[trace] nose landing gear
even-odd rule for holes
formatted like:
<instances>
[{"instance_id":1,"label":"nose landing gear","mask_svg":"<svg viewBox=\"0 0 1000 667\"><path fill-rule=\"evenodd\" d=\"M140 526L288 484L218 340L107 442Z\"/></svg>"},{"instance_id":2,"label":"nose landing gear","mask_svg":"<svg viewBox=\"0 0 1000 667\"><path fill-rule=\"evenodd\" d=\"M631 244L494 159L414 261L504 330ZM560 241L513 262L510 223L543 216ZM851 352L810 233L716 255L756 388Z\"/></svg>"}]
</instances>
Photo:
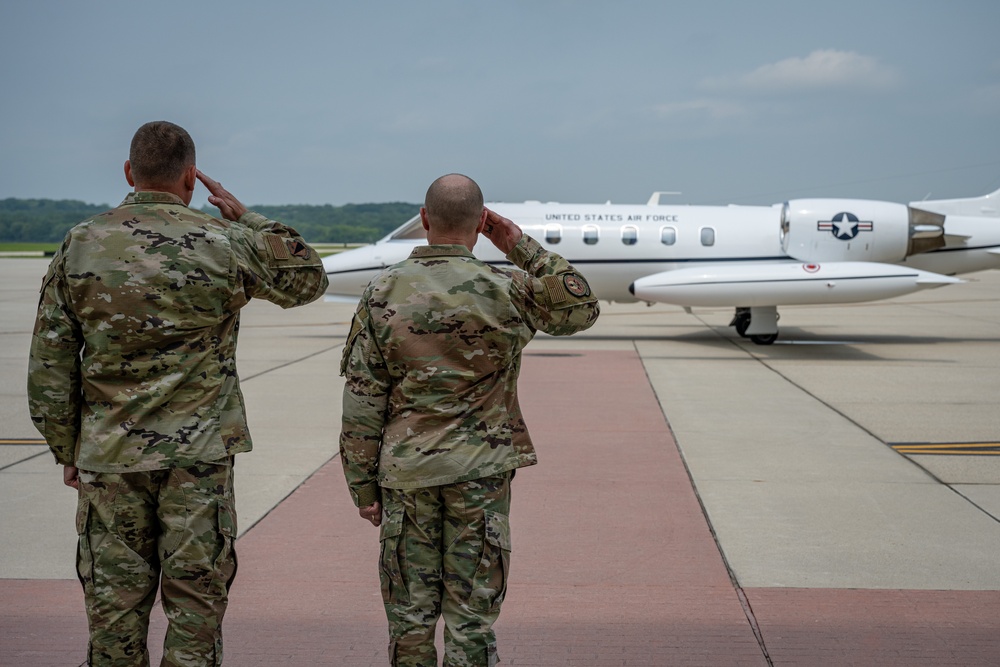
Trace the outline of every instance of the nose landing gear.
<instances>
[{"instance_id":1,"label":"nose landing gear","mask_svg":"<svg viewBox=\"0 0 1000 667\"><path fill-rule=\"evenodd\" d=\"M778 316L776 307L771 306L763 307L737 307L733 318L729 325L734 326L739 336L750 339L754 343L760 345L769 345L774 343L778 336L777 322Z\"/></svg>"}]
</instances>

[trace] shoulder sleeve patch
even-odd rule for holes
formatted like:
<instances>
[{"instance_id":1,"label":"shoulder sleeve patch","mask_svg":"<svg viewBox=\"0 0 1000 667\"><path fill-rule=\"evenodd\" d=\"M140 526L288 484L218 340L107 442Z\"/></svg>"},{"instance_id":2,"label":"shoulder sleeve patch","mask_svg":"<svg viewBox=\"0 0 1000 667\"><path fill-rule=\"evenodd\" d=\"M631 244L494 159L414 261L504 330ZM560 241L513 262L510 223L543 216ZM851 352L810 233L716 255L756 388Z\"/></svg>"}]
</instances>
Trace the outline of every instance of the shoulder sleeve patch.
<instances>
[{"instance_id":1,"label":"shoulder sleeve patch","mask_svg":"<svg viewBox=\"0 0 1000 667\"><path fill-rule=\"evenodd\" d=\"M346 340L342 355L340 370L340 375L345 376L350 356L356 339L363 329L365 325L365 321L362 317L360 311L353 316L351 329Z\"/></svg>"},{"instance_id":2,"label":"shoulder sleeve patch","mask_svg":"<svg viewBox=\"0 0 1000 667\"><path fill-rule=\"evenodd\" d=\"M290 259L291 254L282 237L274 234L265 234L264 237L271 255L275 260L285 260Z\"/></svg>"},{"instance_id":3,"label":"shoulder sleeve patch","mask_svg":"<svg viewBox=\"0 0 1000 667\"><path fill-rule=\"evenodd\" d=\"M560 305L568 299L563 283L559 276L553 275L546 275L541 278L545 293L549 302L553 306Z\"/></svg>"},{"instance_id":4,"label":"shoulder sleeve patch","mask_svg":"<svg viewBox=\"0 0 1000 667\"><path fill-rule=\"evenodd\" d=\"M55 278L56 274L54 266L50 265L48 269L46 274L43 279L39 291L40 294L43 294L48 286Z\"/></svg>"},{"instance_id":5,"label":"shoulder sleeve patch","mask_svg":"<svg viewBox=\"0 0 1000 667\"><path fill-rule=\"evenodd\" d=\"M281 269L294 269L302 267L320 266L322 261L317 252L299 238L284 236L266 232L258 235L257 242L260 257L269 267Z\"/></svg>"},{"instance_id":6,"label":"shoulder sleeve patch","mask_svg":"<svg viewBox=\"0 0 1000 667\"><path fill-rule=\"evenodd\" d=\"M570 273L563 276L563 284L567 292L576 297L586 297L590 295L590 291L589 284L579 274Z\"/></svg>"}]
</instances>

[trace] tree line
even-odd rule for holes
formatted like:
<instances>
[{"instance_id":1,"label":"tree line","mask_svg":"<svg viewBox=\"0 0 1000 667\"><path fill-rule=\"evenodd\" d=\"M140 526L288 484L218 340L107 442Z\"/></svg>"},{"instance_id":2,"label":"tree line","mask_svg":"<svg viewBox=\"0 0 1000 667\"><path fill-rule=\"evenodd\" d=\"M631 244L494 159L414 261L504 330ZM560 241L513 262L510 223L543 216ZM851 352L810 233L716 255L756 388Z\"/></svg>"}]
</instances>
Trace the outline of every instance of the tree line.
<instances>
[{"instance_id":1,"label":"tree line","mask_svg":"<svg viewBox=\"0 0 1000 667\"><path fill-rule=\"evenodd\" d=\"M250 207L256 212L293 227L309 241L316 243L371 243L386 235L417 214L420 205L398 202L388 203L348 204L340 206L326 205L263 205ZM70 228L76 224L111 208L105 204L96 205L75 200L26 199L9 198L0 200L0 242L60 242ZM202 210L211 215L218 215L217 208L206 206Z\"/></svg>"}]
</instances>

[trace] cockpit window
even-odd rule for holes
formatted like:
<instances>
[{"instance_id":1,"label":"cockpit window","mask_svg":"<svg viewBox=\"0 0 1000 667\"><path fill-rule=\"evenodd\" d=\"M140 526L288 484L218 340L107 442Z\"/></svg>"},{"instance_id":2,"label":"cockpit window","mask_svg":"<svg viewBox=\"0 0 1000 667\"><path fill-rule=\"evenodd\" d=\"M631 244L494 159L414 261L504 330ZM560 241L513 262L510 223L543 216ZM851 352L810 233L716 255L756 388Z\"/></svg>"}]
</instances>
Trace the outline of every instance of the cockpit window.
<instances>
[{"instance_id":1,"label":"cockpit window","mask_svg":"<svg viewBox=\"0 0 1000 667\"><path fill-rule=\"evenodd\" d=\"M391 240L407 240L426 239L426 231L423 229L419 213L391 235Z\"/></svg>"}]
</instances>

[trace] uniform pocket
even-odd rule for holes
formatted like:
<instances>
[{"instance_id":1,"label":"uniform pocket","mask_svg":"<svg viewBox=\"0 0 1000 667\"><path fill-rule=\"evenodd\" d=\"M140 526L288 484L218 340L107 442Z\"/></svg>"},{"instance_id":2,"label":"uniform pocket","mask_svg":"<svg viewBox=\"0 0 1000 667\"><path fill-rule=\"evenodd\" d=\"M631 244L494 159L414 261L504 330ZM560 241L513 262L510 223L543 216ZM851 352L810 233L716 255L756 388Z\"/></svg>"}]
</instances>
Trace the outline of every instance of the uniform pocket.
<instances>
[{"instance_id":1,"label":"uniform pocket","mask_svg":"<svg viewBox=\"0 0 1000 667\"><path fill-rule=\"evenodd\" d=\"M401 508L396 511L388 512L380 529L380 541L381 547L379 571L382 597L385 604L406 604L410 601L402 568L405 563L402 553L403 541L402 536L405 513Z\"/></svg>"},{"instance_id":2,"label":"uniform pocket","mask_svg":"<svg viewBox=\"0 0 1000 667\"><path fill-rule=\"evenodd\" d=\"M472 591L469 604L473 609L483 612L497 611L505 596L511 548L509 521L508 516L487 509L484 513L484 529L483 552L472 581Z\"/></svg>"},{"instance_id":3,"label":"uniform pocket","mask_svg":"<svg viewBox=\"0 0 1000 667\"><path fill-rule=\"evenodd\" d=\"M76 530L78 535L85 535L86 533L90 510L90 502L88 498L81 496L78 500L78 505L75 518L75 522Z\"/></svg>"},{"instance_id":4,"label":"uniform pocket","mask_svg":"<svg viewBox=\"0 0 1000 667\"><path fill-rule=\"evenodd\" d=\"M234 544L237 532L236 516L232 498L221 498L218 504L218 527L220 538L222 542L220 552L214 563L215 575L215 580L223 585L227 593L236 573L238 566Z\"/></svg>"},{"instance_id":5,"label":"uniform pocket","mask_svg":"<svg viewBox=\"0 0 1000 667\"><path fill-rule=\"evenodd\" d=\"M86 594L91 594L93 590L93 556L91 548L88 529L91 506L90 499L82 495L79 499L75 520L78 542L76 562L77 574Z\"/></svg>"}]
</instances>

